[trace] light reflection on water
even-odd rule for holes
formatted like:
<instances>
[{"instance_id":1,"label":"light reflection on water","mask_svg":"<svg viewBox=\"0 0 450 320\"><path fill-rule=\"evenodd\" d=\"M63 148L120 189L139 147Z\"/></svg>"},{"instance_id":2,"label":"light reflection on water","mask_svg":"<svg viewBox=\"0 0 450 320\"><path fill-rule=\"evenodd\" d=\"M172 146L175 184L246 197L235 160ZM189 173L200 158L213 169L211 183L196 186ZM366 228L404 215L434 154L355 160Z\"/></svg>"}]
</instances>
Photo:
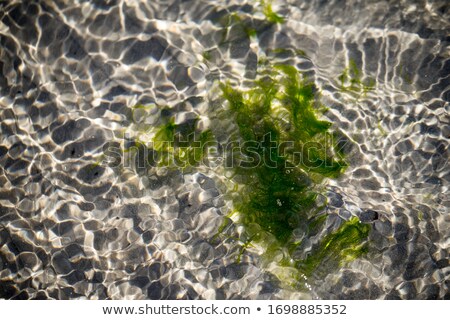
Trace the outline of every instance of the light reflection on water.
<instances>
[{"instance_id":1,"label":"light reflection on water","mask_svg":"<svg viewBox=\"0 0 450 320\"><path fill-rule=\"evenodd\" d=\"M22 299L35 298L64 299L86 297L93 299L300 298L447 298L448 238L449 123L448 118L448 6L445 1L421 2L401 1L393 8L390 3L350 1L345 5L338 1L273 1L273 10L286 20L281 24L269 24L258 1L172 1L141 2L125 1L58 1L42 3L15 1L0 5L1 74L0 79L0 267L1 297ZM236 130L232 123L211 122L211 109L222 107L213 103L216 99L215 80L226 81L242 89L251 85L261 64L292 64L317 86L323 104L328 108L323 117L352 142L346 150L349 167L341 178L329 181L324 194L327 198L325 229L301 244L306 253L338 222L356 216L372 225L369 254L324 278L308 279L302 289L292 289L281 276L279 263L263 267L257 247L242 249L245 240L241 227L228 220L227 230L238 237L219 240L213 237L234 208L226 193L236 187L217 163L188 172L155 168L144 170L121 166L93 166L102 162L106 145L126 149L140 133L133 128L133 105L167 107L164 115L147 114L144 122L151 125L158 119L175 116L179 124L200 116L200 127L216 126L218 141L224 141Z\"/></svg>"}]
</instances>

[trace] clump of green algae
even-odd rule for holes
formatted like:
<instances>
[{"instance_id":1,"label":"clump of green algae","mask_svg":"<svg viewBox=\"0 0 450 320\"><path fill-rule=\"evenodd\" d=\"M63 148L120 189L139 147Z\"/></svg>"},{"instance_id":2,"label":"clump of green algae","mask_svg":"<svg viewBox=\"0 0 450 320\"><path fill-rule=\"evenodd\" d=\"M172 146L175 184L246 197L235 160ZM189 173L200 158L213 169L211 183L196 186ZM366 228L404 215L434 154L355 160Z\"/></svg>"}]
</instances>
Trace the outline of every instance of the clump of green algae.
<instances>
[{"instance_id":1,"label":"clump of green algae","mask_svg":"<svg viewBox=\"0 0 450 320\"><path fill-rule=\"evenodd\" d=\"M344 171L347 165L341 153L330 143L332 135L329 131L330 123L318 119L317 114L321 107L315 99L316 94L314 85L301 78L295 67L287 65L277 65L255 82L251 89L243 91L234 88L229 84L220 84L223 98L228 101L228 108L224 117L233 119L237 127L236 137L243 144L240 152L244 162L236 162L231 169L236 181L244 181L233 197L234 208L238 215L238 222L244 226L250 242L264 245L267 260L273 259L283 251L282 256L277 258L282 265L296 268L303 275L310 276L325 261L331 265L341 265L358 257L366 251L364 240L368 237L369 226L361 224L356 217L343 223L340 228L328 234L310 253L306 259L296 261L292 259L295 250L302 244L296 235L296 230L306 230L306 236L323 224L326 216L320 213L323 205L316 202L319 194L318 186L326 178L336 178Z\"/></svg>"},{"instance_id":2,"label":"clump of green algae","mask_svg":"<svg viewBox=\"0 0 450 320\"><path fill-rule=\"evenodd\" d=\"M201 132L197 132L195 126L198 120L197 118L191 125L184 127L181 125L176 125L171 118L168 123L160 126L158 126L152 142L153 149L158 152L160 156L157 164L160 166L170 167L179 169L185 172L197 166L203 161L207 148L213 141L212 133L209 129Z\"/></svg>"},{"instance_id":3,"label":"clump of green algae","mask_svg":"<svg viewBox=\"0 0 450 320\"><path fill-rule=\"evenodd\" d=\"M163 167L170 169L179 170L186 173L199 166L204 159L207 149L214 141L211 130L199 130L197 126L199 118L192 119L181 124L176 124L174 117L162 116L161 113L170 113L170 107L161 107L154 105L149 106L137 105L132 108L133 113L143 110L147 113L155 112L160 115L157 124L149 124L141 123L137 120L138 116L132 115L132 125L131 129L134 136L134 141L133 146L122 151L129 153L138 152L142 152L142 149L147 149L144 153L147 157L141 165L145 165L148 167Z\"/></svg>"},{"instance_id":4,"label":"clump of green algae","mask_svg":"<svg viewBox=\"0 0 450 320\"><path fill-rule=\"evenodd\" d=\"M271 1L269 0L266 1L262 0L261 3L261 5L263 9L263 13L265 16L268 22L275 24L278 23L284 23L284 18L273 11Z\"/></svg>"},{"instance_id":5,"label":"clump of green algae","mask_svg":"<svg viewBox=\"0 0 450 320\"><path fill-rule=\"evenodd\" d=\"M305 274L308 275L313 274L319 267L325 263L329 264L327 268L333 268L355 259L367 253L367 245L362 240L366 239L370 230L369 224L361 224L358 218L354 217L342 225L339 229L325 237L314 251L304 260L295 262L296 267Z\"/></svg>"}]
</instances>

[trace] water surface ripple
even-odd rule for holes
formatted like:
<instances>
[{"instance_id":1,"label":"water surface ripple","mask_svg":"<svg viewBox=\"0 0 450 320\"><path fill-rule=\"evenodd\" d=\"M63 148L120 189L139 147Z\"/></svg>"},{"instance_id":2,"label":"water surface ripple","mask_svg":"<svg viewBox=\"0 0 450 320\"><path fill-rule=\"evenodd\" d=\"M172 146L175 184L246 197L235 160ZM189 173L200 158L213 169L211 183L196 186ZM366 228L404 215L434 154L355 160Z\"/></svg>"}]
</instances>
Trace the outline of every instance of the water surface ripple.
<instances>
[{"instance_id":1,"label":"water surface ripple","mask_svg":"<svg viewBox=\"0 0 450 320\"><path fill-rule=\"evenodd\" d=\"M449 299L450 273L449 257L450 237L449 195L450 85L450 7L447 1L358 1L305 1L299 0L273 1L272 7L285 21L281 24L268 24L259 1L154 0L34 1L0 1L0 299L246 299L307 298L344 299ZM135 138L133 105L163 105L179 124L199 116L203 125L208 126L211 96L217 79L243 88L255 79L260 61L293 65L316 84L323 104L329 107L323 117L333 123L332 129L351 140L346 150L349 167L341 178L329 181L323 196L327 197L326 228L354 216L371 225L368 254L340 268L305 279L306 290L294 290L274 276L276 266L264 267L256 248L243 251L240 243L231 239L218 242L213 237L232 208L226 197L222 171L207 166L186 173L158 168L143 170L131 167L100 165L105 147L114 144L122 148ZM339 78L350 65L357 68L360 82L373 84L369 90L345 90ZM226 24L234 14L256 28L256 37L249 37L238 28Z\"/></svg>"}]
</instances>

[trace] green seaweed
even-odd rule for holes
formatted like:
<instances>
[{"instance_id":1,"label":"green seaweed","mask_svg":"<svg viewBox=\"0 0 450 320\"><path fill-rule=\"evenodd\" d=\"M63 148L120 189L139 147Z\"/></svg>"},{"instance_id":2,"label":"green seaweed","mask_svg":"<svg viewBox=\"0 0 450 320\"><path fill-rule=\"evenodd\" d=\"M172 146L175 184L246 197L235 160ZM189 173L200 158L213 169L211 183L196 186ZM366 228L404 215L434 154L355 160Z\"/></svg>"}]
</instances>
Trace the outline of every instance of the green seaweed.
<instances>
[{"instance_id":1,"label":"green seaweed","mask_svg":"<svg viewBox=\"0 0 450 320\"><path fill-rule=\"evenodd\" d=\"M211 61L212 59L212 55L211 50L205 50L204 52L203 50L202 56L205 61Z\"/></svg>"},{"instance_id":2,"label":"green seaweed","mask_svg":"<svg viewBox=\"0 0 450 320\"><path fill-rule=\"evenodd\" d=\"M288 65L277 65L263 72L264 76L254 82L254 86L247 90L239 90L232 87L230 83L220 83L223 100L228 101L228 107L223 116L234 121L237 127L235 138L243 144L237 155L233 153L234 162L231 168L233 178L240 186L231 199L238 214L237 222L244 226L248 239L265 247L265 259L270 261L284 251L281 264L295 268L303 274L310 275L324 260L332 260L340 265L358 257L364 252L363 242L367 235L369 226L360 224L357 218L344 223L337 231L325 237L305 261L298 261L292 264L290 256L302 242L295 239L294 230L299 229L308 229L307 236L314 234L322 227L327 217L320 213L324 205L317 202L321 182L326 178L336 178L344 171L347 165L341 152L335 151L338 147L328 141L333 136L328 131L332 123L318 119L319 111L325 109L317 102L314 84L301 77L295 67Z\"/></svg>"},{"instance_id":3,"label":"green seaweed","mask_svg":"<svg viewBox=\"0 0 450 320\"><path fill-rule=\"evenodd\" d=\"M368 236L370 229L369 225L361 223L358 218L354 217L342 225L333 233L327 235L320 243L310 254L307 258L296 262L296 266L301 272L307 276L309 276L321 267L326 267L326 269L331 269L335 267L342 266L347 262L349 262L367 253L367 242L364 241Z\"/></svg>"},{"instance_id":4,"label":"green seaweed","mask_svg":"<svg viewBox=\"0 0 450 320\"><path fill-rule=\"evenodd\" d=\"M176 125L173 118L166 123L156 128L156 132L153 137L152 142L153 149L160 153L158 165L175 168L184 171L197 166L201 163L205 156L207 147L212 144L215 140L211 130L206 130L201 132L197 132L196 127L197 119L191 123L186 125Z\"/></svg>"},{"instance_id":5,"label":"green seaweed","mask_svg":"<svg viewBox=\"0 0 450 320\"><path fill-rule=\"evenodd\" d=\"M419 211L418 213L418 217L419 221L423 221L424 220L424 216L422 211Z\"/></svg>"},{"instance_id":6,"label":"green seaweed","mask_svg":"<svg viewBox=\"0 0 450 320\"><path fill-rule=\"evenodd\" d=\"M158 128L157 129L153 139L153 149L157 151L170 151L172 147L173 149L175 133L176 126L174 122L174 119L170 119L167 123L163 125Z\"/></svg>"},{"instance_id":7,"label":"green seaweed","mask_svg":"<svg viewBox=\"0 0 450 320\"><path fill-rule=\"evenodd\" d=\"M205 158L207 149L215 140L211 130L198 131L197 126L198 118L182 124L176 124L174 117L164 116L160 115L157 125L145 123L145 115L136 114L140 111L154 111L155 107L160 112L165 110L168 111L167 107L161 107L154 105L147 106L137 105L132 108L132 125L130 128L134 136L134 143L128 148L124 148L121 152L138 155L141 152L151 152L150 158L145 165L150 166L165 167L169 169L180 170L184 172L188 171L195 167L199 166Z\"/></svg>"},{"instance_id":8,"label":"green seaweed","mask_svg":"<svg viewBox=\"0 0 450 320\"><path fill-rule=\"evenodd\" d=\"M273 11L271 1L269 0L266 1L262 0L261 2L262 10L263 8L263 13L265 16L268 22L273 23L271 24L283 23L285 22L284 18L280 16Z\"/></svg>"}]
</instances>

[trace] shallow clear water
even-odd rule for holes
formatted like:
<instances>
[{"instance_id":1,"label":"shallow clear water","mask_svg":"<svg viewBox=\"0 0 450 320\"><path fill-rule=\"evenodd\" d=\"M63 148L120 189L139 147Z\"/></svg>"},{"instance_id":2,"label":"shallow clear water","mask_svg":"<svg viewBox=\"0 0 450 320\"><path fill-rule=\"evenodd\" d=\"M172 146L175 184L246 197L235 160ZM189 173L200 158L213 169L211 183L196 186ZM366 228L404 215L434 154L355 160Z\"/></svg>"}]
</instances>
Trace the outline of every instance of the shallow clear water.
<instances>
[{"instance_id":1,"label":"shallow clear water","mask_svg":"<svg viewBox=\"0 0 450 320\"><path fill-rule=\"evenodd\" d=\"M448 144L450 137L449 96L450 61L449 40L450 8L446 1L273 1L272 8L285 22L271 24L259 1L65 1L5 1L0 4L0 298L178 299L283 298L364 299L449 299L449 187L450 173ZM350 141L344 150L350 167L337 179L329 179L321 191L326 221L317 234L302 241L303 259L313 246L354 216L371 227L368 253L342 266L321 267L295 287L290 286L280 261L264 262L264 250L253 245L245 248L244 229L237 222L229 226L230 237L219 240L215 236L234 207L227 195L234 186L220 164L200 165L186 172L160 167L138 167L133 156L128 164L113 165L105 160L105 150L113 145L123 151L137 140L149 139L144 125L154 127L162 117L174 117L176 124L185 124L198 117L197 127L214 129L219 140L233 133L233 123L216 119L214 111L218 100L217 81L229 81L234 88L250 88L262 64L291 64L314 83L327 110L322 117L332 123L331 130ZM164 113L147 109L137 115L135 105L165 107Z\"/></svg>"}]
</instances>

